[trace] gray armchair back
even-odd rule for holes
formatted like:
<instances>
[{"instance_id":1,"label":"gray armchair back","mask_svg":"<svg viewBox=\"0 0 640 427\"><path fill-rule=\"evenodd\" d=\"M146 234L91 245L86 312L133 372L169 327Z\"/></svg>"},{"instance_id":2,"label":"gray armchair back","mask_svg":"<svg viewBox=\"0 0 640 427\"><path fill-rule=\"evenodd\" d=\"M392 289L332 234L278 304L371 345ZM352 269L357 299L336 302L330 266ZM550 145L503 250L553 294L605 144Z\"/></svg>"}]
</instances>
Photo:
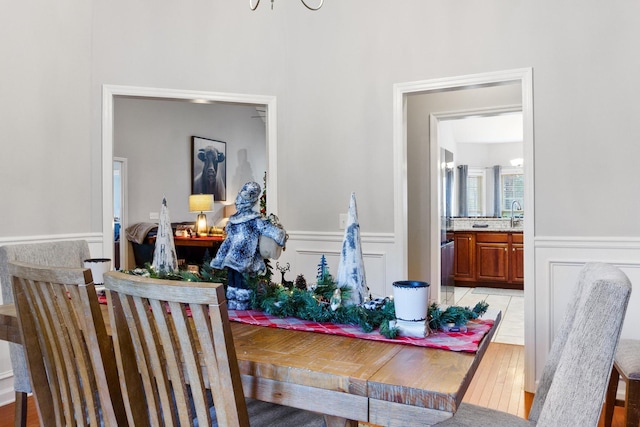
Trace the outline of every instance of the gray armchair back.
<instances>
[{"instance_id":1,"label":"gray armchair back","mask_svg":"<svg viewBox=\"0 0 640 427\"><path fill-rule=\"evenodd\" d=\"M437 425L441 427L563 427L568 426L597 427L617 346L632 288L630 281L622 271L611 265L600 263L587 263L580 273L572 302L568 306L562 323L556 334L537 389L528 420L503 412L470 404L463 403L453 417Z\"/></svg>"},{"instance_id":2,"label":"gray armchair back","mask_svg":"<svg viewBox=\"0 0 640 427\"><path fill-rule=\"evenodd\" d=\"M620 270L612 265L601 263L587 263L580 273L574 299L567 309L563 322L555 338L539 383L528 419L535 422L540 426L563 426L568 425L597 426L604 398L632 287L628 277Z\"/></svg>"}]
</instances>

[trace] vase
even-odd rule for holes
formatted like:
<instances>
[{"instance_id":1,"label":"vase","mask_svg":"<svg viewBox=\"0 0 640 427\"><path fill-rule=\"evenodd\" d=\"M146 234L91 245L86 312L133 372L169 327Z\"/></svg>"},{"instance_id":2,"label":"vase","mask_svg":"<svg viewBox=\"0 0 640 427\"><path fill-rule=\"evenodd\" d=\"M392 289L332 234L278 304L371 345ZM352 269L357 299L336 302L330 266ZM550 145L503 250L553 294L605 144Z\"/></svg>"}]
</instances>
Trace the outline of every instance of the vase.
<instances>
[{"instance_id":1,"label":"vase","mask_svg":"<svg viewBox=\"0 0 640 427\"><path fill-rule=\"evenodd\" d=\"M427 317L428 309L430 284L426 282L418 281L397 281L393 283L393 292L396 317L399 320L415 322L425 321Z\"/></svg>"}]
</instances>

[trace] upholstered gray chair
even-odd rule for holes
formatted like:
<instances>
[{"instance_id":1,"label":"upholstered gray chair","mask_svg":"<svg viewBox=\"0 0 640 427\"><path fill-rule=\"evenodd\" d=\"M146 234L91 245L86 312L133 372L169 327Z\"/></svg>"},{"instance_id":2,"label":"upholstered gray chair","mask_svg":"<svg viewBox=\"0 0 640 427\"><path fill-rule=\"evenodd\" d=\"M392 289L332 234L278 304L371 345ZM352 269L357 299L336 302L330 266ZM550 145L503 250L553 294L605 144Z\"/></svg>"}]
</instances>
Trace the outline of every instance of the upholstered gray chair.
<instances>
[{"instance_id":1,"label":"upholstered gray chair","mask_svg":"<svg viewBox=\"0 0 640 427\"><path fill-rule=\"evenodd\" d=\"M602 408L615 353L631 290L631 283L622 271L611 265L599 263L587 263L580 273L574 299L568 306L563 322L558 330L542 374L530 412L528 420L498 411L463 403L453 417L436 425L440 427L457 427L472 426L476 427L561 426L597 426Z\"/></svg>"},{"instance_id":2,"label":"upholstered gray chair","mask_svg":"<svg viewBox=\"0 0 640 427\"><path fill-rule=\"evenodd\" d=\"M0 246L0 286L2 290L2 300L5 305L14 302L8 265L9 261L18 261L47 266L82 267L84 260L90 258L88 243L84 239L74 241L67 241L8 245ZM16 400L15 409L16 425L26 425L26 394L31 392L28 373L23 349L21 345L10 343L9 347L14 377L14 387Z\"/></svg>"}]
</instances>

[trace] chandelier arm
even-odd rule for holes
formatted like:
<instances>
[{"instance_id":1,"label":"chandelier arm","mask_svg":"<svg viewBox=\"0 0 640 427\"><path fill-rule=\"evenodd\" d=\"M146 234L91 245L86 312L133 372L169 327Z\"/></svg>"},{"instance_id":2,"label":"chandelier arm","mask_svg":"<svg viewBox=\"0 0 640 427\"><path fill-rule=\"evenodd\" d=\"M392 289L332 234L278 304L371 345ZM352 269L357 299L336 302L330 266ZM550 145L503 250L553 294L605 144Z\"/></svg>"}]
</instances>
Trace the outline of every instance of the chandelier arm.
<instances>
[{"instance_id":1,"label":"chandelier arm","mask_svg":"<svg viewBox=\"0 0 640 427\"><path fill-rule=\"evenodd\" d=\"M304 5L304 6L310 10L315 11L319 10L323 5L324 1L325 0L321 0L319 4L316 8L312 7L309 6L305 1L306 0L301 0L301 1Z\"/></svg>"},{"instance_id":2,"label":"chandelier arm","mask_svg":"<svg viewBox=\"0 0 640 427\"><path fill-rule=\"evenodd\" d=\"M257 8L260 2L260 0L257 0L256 4L254 5L256 6L252 6L252 0L249 0L249 4L252 11L255 11Z\"/></svg>"}]
</instances>

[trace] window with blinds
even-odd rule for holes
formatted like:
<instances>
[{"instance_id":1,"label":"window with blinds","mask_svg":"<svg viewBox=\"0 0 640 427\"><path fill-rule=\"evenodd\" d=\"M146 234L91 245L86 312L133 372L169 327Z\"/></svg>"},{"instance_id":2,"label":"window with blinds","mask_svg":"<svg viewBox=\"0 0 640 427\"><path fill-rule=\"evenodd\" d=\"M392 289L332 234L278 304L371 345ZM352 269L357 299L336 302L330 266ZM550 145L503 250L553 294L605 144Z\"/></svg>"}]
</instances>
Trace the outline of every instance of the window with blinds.
<instances>
[{"instance_id":1,"label":"window with blinds","mask_svg":"<svg viewBox=\"0 0 640 427\"><path fill-rule=\"evenodd\" d=\"M470 167L468 171L467 182L467 194L468 216L486 216L486 200L485 196L486 176L485 168L472 168Z\"/></svg>"},{"instance_id":2,"label":"window with blinds","mask_svg":"<svg viewBox=\"0 0 640 427\"><path fill-rule=\"evenodd\" d=\"M521 169L510 169L504 168L501 174L502 204L502 217L509 217L511 213L511 206L514 201L518 201L522 209L513 211L519 215L522 215L524 210L524 176Z\"/></svg>"}]
</instances>

